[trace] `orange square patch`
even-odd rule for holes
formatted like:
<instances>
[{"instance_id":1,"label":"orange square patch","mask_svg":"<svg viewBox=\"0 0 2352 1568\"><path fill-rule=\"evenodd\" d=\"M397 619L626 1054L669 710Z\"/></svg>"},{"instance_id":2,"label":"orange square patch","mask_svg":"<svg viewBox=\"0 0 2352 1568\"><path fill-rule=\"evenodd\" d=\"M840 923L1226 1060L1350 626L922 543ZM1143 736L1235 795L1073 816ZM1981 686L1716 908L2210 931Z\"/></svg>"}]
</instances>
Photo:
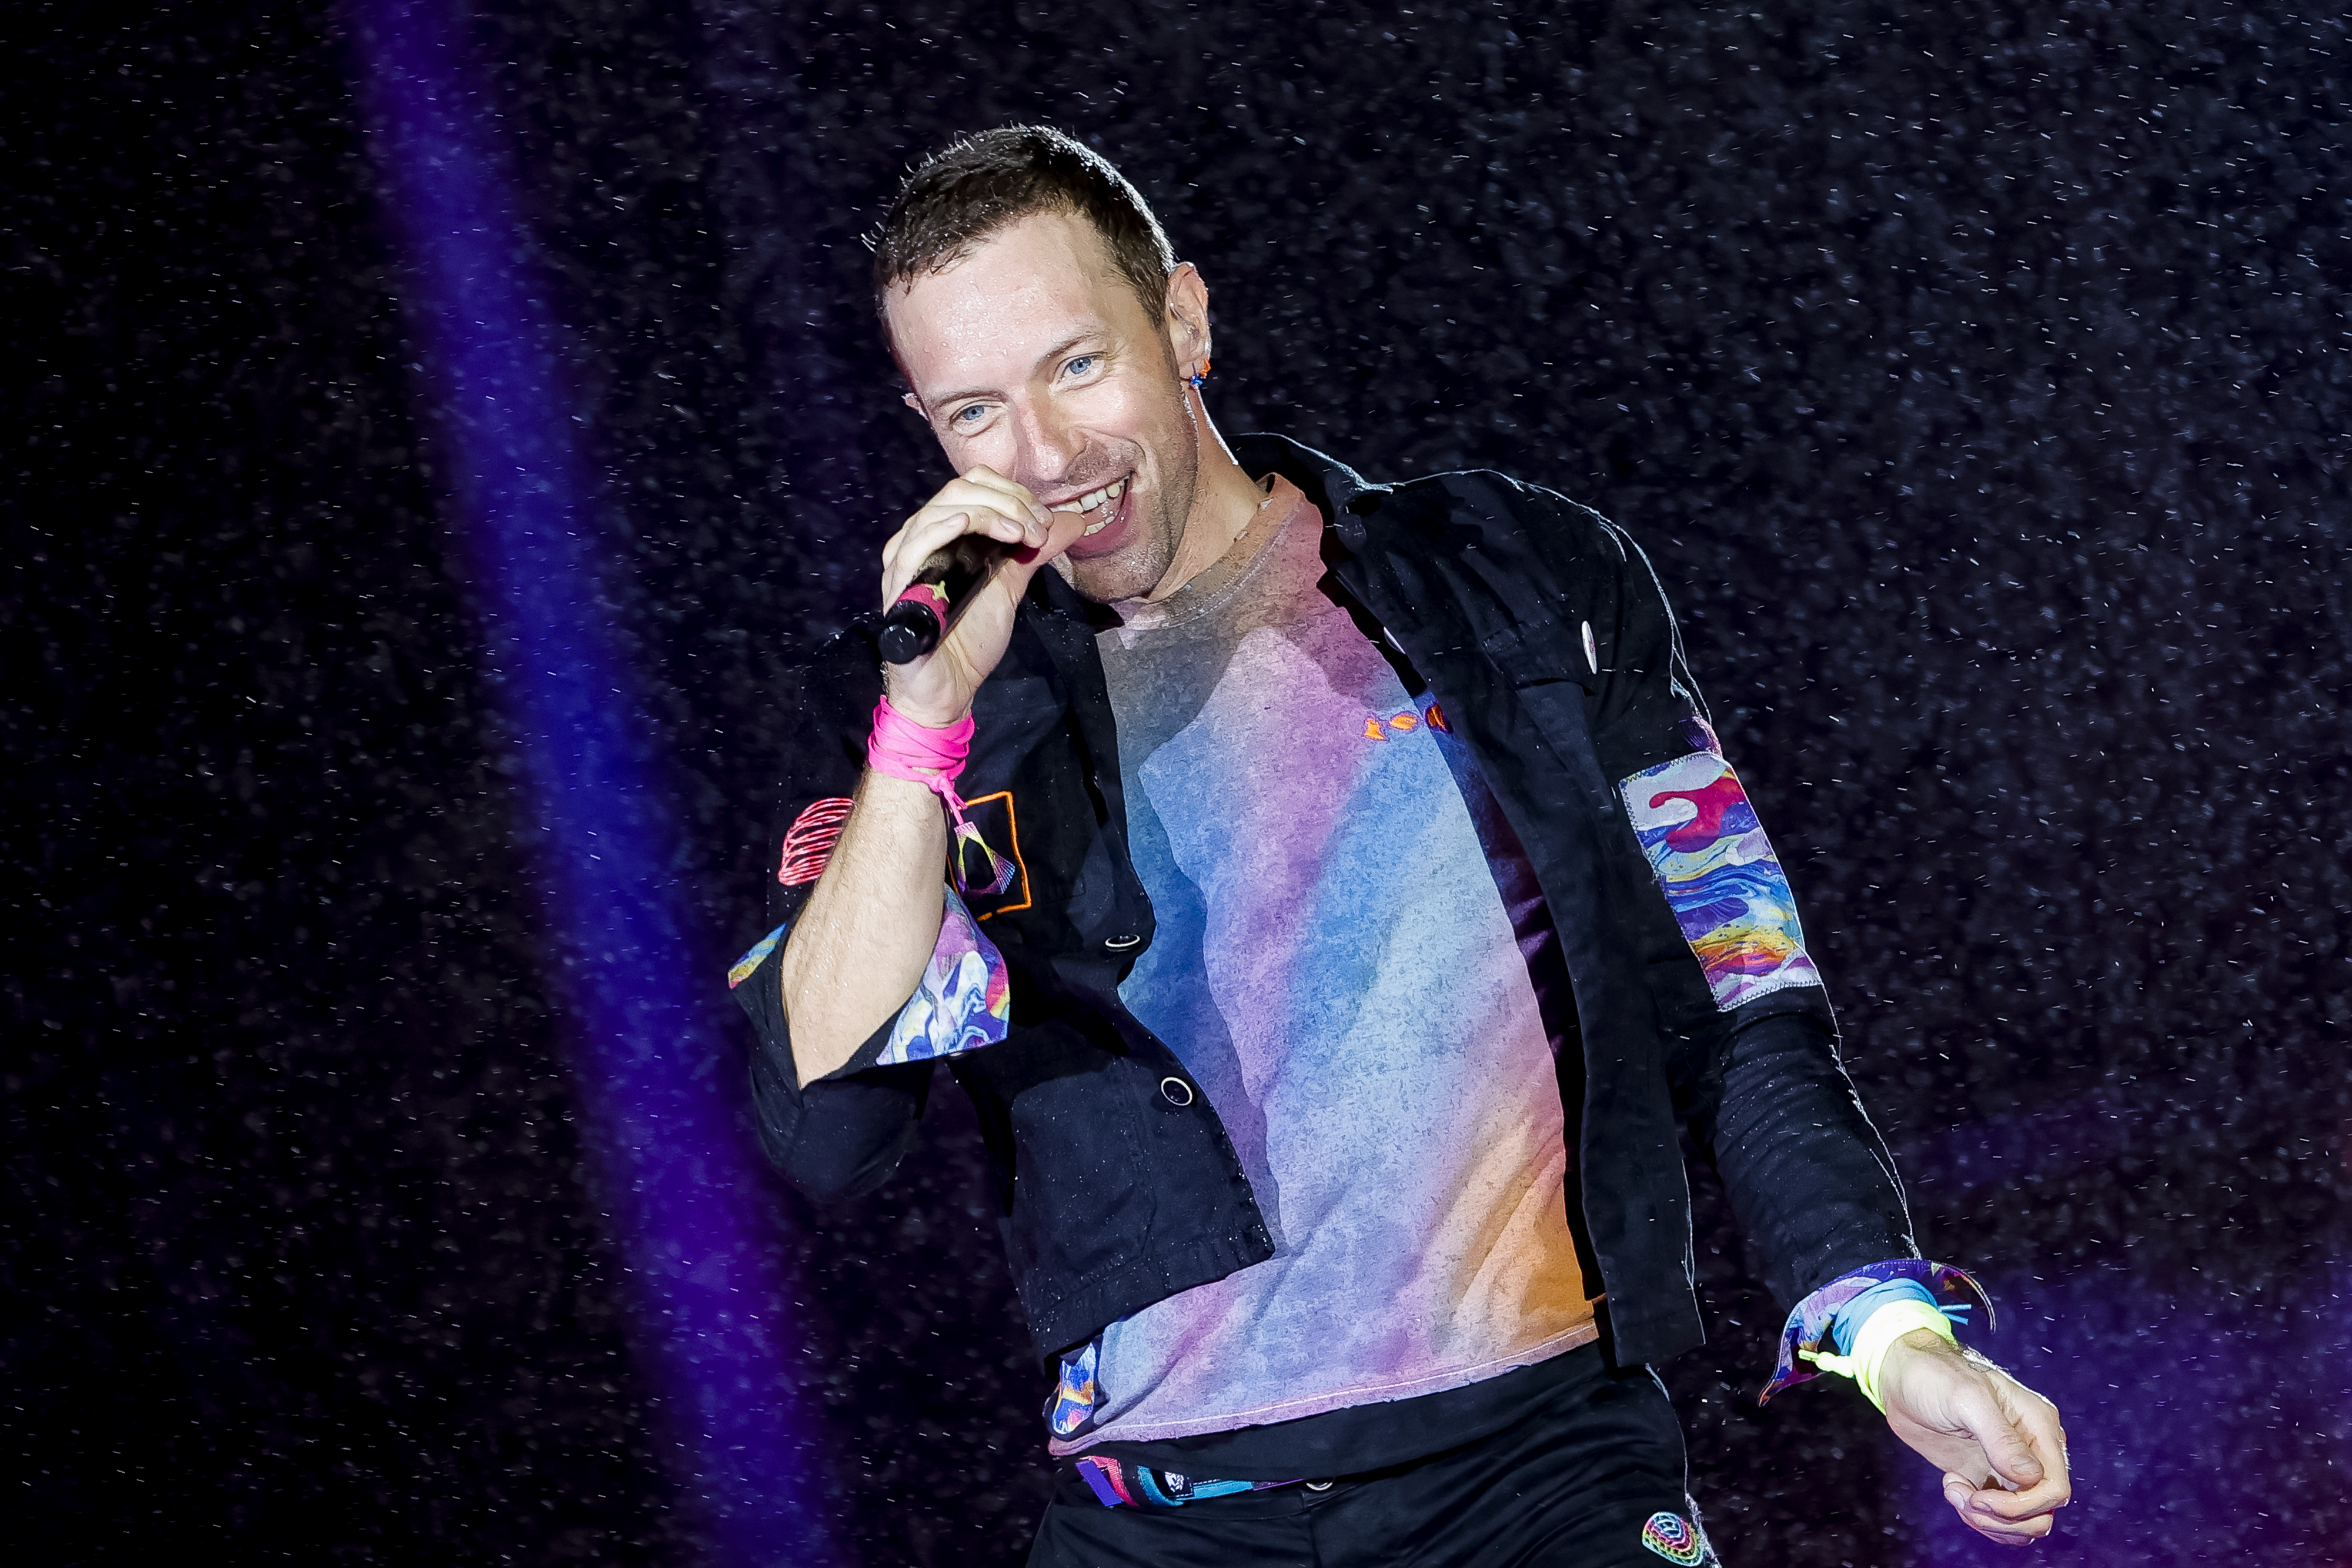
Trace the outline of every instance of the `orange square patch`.
<instances>
[{"instance_id":1,"label":"orange square patch","mask_svg":"<svg viewBox=\"0 0 2352 1568\"><path fill-rule=\"evenodd\" d=\"M967 826L957 830L950 849L954 879L967 907L978 921L1032 907L1030 879L1018 839L1017 821L1012 791L1006 790L963 802Z\"/></svg>"}]
</instances>

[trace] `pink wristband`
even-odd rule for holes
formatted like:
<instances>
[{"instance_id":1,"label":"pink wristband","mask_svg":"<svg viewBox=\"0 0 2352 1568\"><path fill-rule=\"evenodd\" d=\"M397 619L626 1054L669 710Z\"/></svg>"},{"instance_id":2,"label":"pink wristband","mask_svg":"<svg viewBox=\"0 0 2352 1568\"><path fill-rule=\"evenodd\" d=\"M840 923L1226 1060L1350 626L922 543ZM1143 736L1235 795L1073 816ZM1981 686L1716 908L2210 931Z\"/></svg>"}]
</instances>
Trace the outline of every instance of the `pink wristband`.
<instances>
[{"instance_id":1,"label":"pink wristband","mask_svg":"<svg viewBox=\"0 0 2352 1568\"><path fill-rule=\"evenodd\" d=\"M867 747L867 763L873 770L924 785L941 797L960 828L967 824L963 806L952 785L965 764L975 727L970 713L945 729L922 726L895 711L886 695L877 702Z\"/></svg>"}]
</instances>

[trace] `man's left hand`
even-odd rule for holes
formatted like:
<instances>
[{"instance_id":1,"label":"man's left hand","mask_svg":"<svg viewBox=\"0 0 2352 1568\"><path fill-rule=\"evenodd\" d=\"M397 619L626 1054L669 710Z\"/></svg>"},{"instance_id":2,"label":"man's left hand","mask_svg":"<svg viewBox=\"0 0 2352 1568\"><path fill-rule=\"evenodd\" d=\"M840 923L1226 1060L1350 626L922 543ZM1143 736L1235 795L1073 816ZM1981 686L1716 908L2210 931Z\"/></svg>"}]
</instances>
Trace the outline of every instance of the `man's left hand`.
<instances>
[{"instance_id":1,"label":"man's left hand","mask_svg":"<svg viewBox=\"0 0 2352 1568\"><path fill-rule=\"evenodd\" d=\"M1962 1520L1979 1533L2003 1544L2023 1545L2050 1535L2055 1512L2072 1499L2064 1434L2055 1406L1983 1358L1923 1329L1906 1334L1889 1348L1878 1374L1878 1387L1893 1433L1942 1470L1945 1497Z\"/></svg>"}]
</instances>

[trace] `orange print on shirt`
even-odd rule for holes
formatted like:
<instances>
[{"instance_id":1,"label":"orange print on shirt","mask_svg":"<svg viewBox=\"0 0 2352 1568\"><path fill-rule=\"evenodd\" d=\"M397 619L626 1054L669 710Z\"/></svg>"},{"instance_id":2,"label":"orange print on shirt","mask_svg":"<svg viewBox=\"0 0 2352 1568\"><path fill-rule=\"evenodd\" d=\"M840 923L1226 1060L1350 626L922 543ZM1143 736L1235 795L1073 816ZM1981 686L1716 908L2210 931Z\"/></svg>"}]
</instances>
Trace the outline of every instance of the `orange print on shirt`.
<instances>
[{"instance_id":1,"label":"orange print on shirt","mask_svg":"<svg viewBox=\"0 0 2352 1568\"><path fill-rule=\"evenodd\" d=\"M1379 716L1367 716L1361 736L1368 740L1386 740L1392 731L1397 734L1409 733L1425 721L1431 728L1446 733L1452 733L1439 706L1433 702L1425 716L1417 710L1406 710L1382 720Z\"/></svg>"}]
</instances>

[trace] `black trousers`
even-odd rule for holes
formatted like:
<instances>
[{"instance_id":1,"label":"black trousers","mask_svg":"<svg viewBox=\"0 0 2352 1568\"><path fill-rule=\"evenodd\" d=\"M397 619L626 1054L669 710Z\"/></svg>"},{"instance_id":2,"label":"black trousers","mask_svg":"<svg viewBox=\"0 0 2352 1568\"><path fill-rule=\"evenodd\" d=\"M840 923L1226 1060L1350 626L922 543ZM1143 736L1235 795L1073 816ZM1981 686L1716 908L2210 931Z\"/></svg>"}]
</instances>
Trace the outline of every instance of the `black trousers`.
<instances>
[{"instance_id":1,"label":"black trousers","mask_svg":"<svg viewBox=\"0 0 2352 1568\"><path fill-rule=\"evenodd\" d=\"M1208 1499L1174 1508L1106 1507L1069 1471L1042 1520L1029 1568L1660 1568L1661 1563L1716 1565L1686 1495L1685 1450L1680 1427L1661 1385L1647 1368L1613 1372L1591 1346L1591 1374L1563 1385L1540 1408L1488 1437L1393 1469L1259 1492ZM1410 1419L1412 1401L1398 1403L1399 1419Z\"/></svg>"}]
</instances>

